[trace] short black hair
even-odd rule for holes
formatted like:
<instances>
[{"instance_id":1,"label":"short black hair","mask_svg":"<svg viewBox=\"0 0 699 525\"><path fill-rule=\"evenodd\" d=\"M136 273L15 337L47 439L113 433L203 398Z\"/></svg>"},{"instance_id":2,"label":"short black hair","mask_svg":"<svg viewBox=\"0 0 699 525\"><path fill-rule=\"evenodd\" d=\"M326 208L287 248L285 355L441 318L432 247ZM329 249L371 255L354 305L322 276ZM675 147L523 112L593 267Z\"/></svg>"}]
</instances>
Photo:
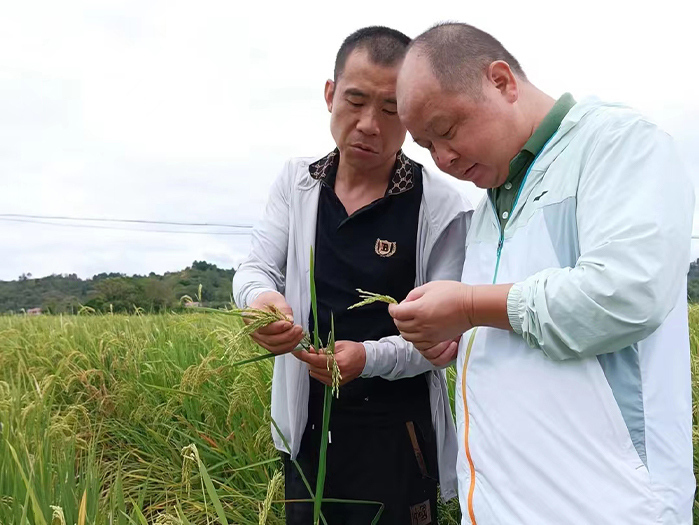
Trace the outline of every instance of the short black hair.
<instances>
[{"instance_id":1,"label":"short black hair","mask_svg":"<svg viewBox=\"0 0 699 525\"><path fill-rule=\"evenodd\" d=\"M345 39L337 53L334 69L334 79L336 83L343 71L348 57L355 49L366 49L372 62L378 65L387 66L395 65L404 57L411 40L408 36L399 31L383 26L370 26L355 31Z\"/></svg>"},{"instance_id":2,"label":"short black hair","mask_svg":"<svg viewBox=\"0 0 699 525\"><path fill-rule=\"evenodd\" d=\"M496 39L488 33L468 24L455 22L443 22L432 27L413 40L409 48L417 48L425 52L434 73L442 88L447 91L464 90L475 96L481 93L482 76L490 64L500 60L506 62L517 76L526 81L527 77L517 59Z\"/></svg>"}]
</instances>

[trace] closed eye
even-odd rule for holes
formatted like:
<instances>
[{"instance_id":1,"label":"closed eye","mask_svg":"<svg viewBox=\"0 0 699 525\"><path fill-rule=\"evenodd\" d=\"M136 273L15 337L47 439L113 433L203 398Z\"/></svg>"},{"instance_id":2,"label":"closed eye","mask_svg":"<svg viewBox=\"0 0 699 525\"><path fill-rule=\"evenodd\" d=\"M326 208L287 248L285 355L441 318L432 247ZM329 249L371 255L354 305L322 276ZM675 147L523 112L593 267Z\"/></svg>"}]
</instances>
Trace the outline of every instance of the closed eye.
<instances>
[{"instance_id":1,"label":"closed eye","mask_svg":"<svg viewBox=\"0 0 699 525\"><path fill-rule=\"evenodd\" d=\"M455 126L450 127L445 133L441 135L441 137L446 139L450 139L453 137L453 133L455 129Z\"/></svg>"}]
</instances>

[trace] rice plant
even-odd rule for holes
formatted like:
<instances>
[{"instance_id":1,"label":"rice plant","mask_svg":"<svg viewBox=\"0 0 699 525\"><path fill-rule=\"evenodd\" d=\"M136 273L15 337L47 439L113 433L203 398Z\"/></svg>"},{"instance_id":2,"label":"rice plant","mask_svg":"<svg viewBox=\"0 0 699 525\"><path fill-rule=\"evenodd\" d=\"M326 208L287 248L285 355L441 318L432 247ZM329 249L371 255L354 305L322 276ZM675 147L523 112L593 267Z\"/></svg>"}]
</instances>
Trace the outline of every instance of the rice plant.
<instances>
[{"instance_id":1,"label":"rice plant","mask_svg":"<svg viewBox=\"0 0 699 525\"><path fill-rule=\"evenodd\" d=\"M61 515L66 524L117 525L149 524L208 525L222 523L202 474L204 470L229 524L258 525L265 508L267 525L283 525L282 487L271 483L281 468L280 458L271 439L270 396L272 369L269 359L234 368L231 363L259 355L261 349L247 338L233 342L243 324L241 318L189 313L156 315L0 316L0 525L61 524ZM689 309L694 401L693 429L695 466L699 470L699 357L699 306ZM455 499L446 504L440 503L440 524L455 525L459 523L458 505ZM201 465L188 459L183 470L182 448L195 444ZM308 483L309 501L315 499L315 487ZM449 392L453 393L453 373L448 373ZM699 505L695 504L695 519L699 524Z\"/></svg>"},{"instance_id":2,"label":"rice plant","mask_svg":"<svg viewBox=\"0 0 699 525\"><path fill-rule=\"evenodd\" d=\"M371 304L375 302L383 302L389 304L398 304L397 300L390 296L369 292L357 288L361 300L355 304L351 305L348 309L352 309L360 307Z\"/></svg>"}]
</instances>

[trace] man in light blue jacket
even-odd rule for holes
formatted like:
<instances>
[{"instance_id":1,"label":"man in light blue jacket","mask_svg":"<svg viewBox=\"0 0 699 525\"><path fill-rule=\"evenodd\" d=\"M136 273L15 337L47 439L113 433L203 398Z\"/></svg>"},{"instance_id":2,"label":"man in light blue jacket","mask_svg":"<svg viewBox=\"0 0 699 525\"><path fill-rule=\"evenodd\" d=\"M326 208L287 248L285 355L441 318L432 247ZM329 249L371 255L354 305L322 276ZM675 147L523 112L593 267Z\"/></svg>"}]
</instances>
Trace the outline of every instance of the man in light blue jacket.
<instances>
[{"instance_id":1,"label":"man in light blue jacket","mask_svg":"<svg viewBox=\"0 0 699 525\"><path fill-rule=\"evenodd\" d=\"M272 416L291 449L274 429L275 446L299 461L313 485L321 427L323 384L331 383L325 356L298 352L291 354L305 330L316 328L324 341L333 315L336 334L336 357L342 376L339 399L333 401L325 497L383 501L382 524L436 523L437 478L444 500L456 495L456 437L444 375L400 336L384 304L348 310L358 299L356 287L403 299L413 287L435 279L459 279L464 260L465 239L472 211L467 201L442 176L430 174L400 151L406 132L396 113L395 82L409 39L395 30L374 26L354 33L344 42L337 55L334 79L326 82L325 99L331 118L330 128L338 149L321 158L292 158L272 186L264 216L253 233L251 253L236 271L233 284L235 303L241 307L265 308L274 305L286 313L291 321L274 323L252 335L257 342L276 354L272 390ZM323 512L331 525L369 523L377 509L371 505L323 505ZM285 455L286 499L309 498L308 492ZM311 246L314 250L319 315L316 327L310 313L309 267ZM311 524L310 504L287 504L287 524ZM444 341L438 348L456 347L454 341Z\"/></svg>"},{"instance_id":2,"label":"man in light blue jacket","mask_svg":"<svg viewBox=\"0 0 699 525\"><path fill-rule=\"evenodd\" d=\"M436 342L463 334L458 352L456 403L459 443L457 469L464 524L690 525L695 484L692 468L691 394L686 284L695 193L669 136L634 110L590 98L576 103L569 94L555 100L533 86L514 57L492 36L466 24L442 24L416 38L402 66L397 89L399 115L417 142L430 150L440 169L489 190L473 216L461 283L437 282L415 289L402 304L389 307L402 334L438 366L457 358L455 348L432 348Z\"/></svg>"}]
</instances>

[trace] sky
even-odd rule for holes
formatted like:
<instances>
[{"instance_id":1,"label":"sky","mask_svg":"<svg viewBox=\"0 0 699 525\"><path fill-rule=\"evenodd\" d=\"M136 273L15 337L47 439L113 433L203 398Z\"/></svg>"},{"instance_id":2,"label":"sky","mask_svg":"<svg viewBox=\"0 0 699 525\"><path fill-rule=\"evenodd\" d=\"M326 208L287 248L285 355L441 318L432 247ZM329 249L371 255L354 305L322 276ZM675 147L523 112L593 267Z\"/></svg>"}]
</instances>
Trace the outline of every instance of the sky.
<instances>
[{"instance_id":1,"label":"sky","mask_svg":"<svg viewBox=\"0 0 699 525\"><path fill-rule=\"evenodd\" d=\"M111 1L0 1L0 214L16 214L223 224L251 226L260 218L270 184L290 156L322 156L334 148L322 88L332 72L336 50L347 35L364 25L389 25L413 37L440 20L465 21L492 33L519 59L531 82L555 98L569 90L577 99L593 94L607 100L624 102L639 109L673 135L695 185L699 182L699 71L693 63L699 44L691 2L672 0L651 4L617 1L442 2L416 3L355 0L351 2ZM0 220L0 280L11 280L26 272L38 276L74 273L83 278L102 272L141 274L180 270L198 259L228 267L236 266L247 254L250 228L235 228L72 222L101 228L65 227L66 221L23 222ZM436 170L428 154L407 139L405 149L409 156ZM483 193L468 183L461 183L475 204ZM699 258L699 240L693 242L692 258ZM143 228L175 231L179 233L136 231ZM699 214L695 214L695 233L699 235ZM219 234L188 233L203 230Z\"/></svg>"}]
</instances>

